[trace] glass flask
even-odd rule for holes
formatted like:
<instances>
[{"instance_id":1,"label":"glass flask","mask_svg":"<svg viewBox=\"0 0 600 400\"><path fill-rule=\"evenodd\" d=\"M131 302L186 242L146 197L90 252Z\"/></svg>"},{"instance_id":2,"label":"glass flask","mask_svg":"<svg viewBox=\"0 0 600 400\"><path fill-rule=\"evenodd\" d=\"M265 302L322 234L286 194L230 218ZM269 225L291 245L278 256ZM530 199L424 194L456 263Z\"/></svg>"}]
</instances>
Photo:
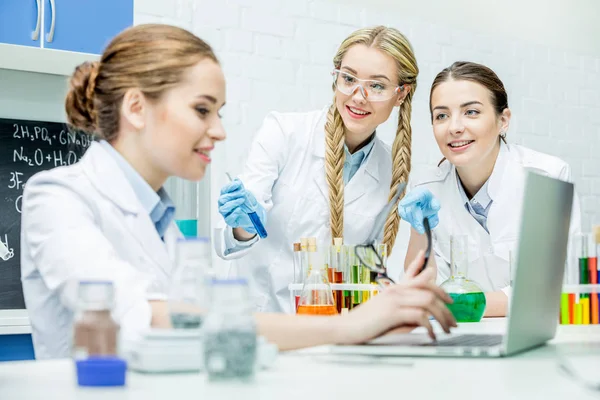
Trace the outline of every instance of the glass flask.
<instances>
[{"instance_id":1,"label":"glass flask","mask_svg":"<svg viewBox=\"0 0 600 400\"><path fill-rule=\"evenodd\" d=\"M168 302L168 306L171 323L174 329L197 329L201 327L202 321L202 314L207 308L207 286L204 281L210 276L211 266L211 248L209 238L187 238L176 241L176 266L172 278Z\"/></svg>"},{"instance_id":2,"label":"glass flask","mask_svg":"<svg viewBox=\"0 0 600 400\"><path fill-rule=\"evenodd\" d=\"M338 313L330 284L327 278L327 268L324 262L322 253L316 251L316 246L309 245L309 252L311 261L309 269L308 276L304 282L297 309L297 314L314 315L335 315Z\"/></svg>"},{"instance_id":3,"label":"glass flask","mask_svg":"<svg viewBox=\"0 0 600 400\"><path fill-rule=\"evenodd\" d=\"M204 361L209 381L250 381L254 376L257 357L257 336L256 323L250 305L247 280L243 279L213 279L211 283L211 296L210 309L203 323L203 341Z\"/></svg>"},{"instance_id":4,"label":"glass flask","mask_svg":"<svg viewBox=\"0 0 600 400\"><path fill-rule=\"evenodd\" d=\"M486 298L480 286L475 282L468 278L468 237L464 235L451 236L451 276L441 286L450 296L453 299L453 303L448 305L457 322L479 322L482 318L486 308Z\"/></svg>"}]
</instances>

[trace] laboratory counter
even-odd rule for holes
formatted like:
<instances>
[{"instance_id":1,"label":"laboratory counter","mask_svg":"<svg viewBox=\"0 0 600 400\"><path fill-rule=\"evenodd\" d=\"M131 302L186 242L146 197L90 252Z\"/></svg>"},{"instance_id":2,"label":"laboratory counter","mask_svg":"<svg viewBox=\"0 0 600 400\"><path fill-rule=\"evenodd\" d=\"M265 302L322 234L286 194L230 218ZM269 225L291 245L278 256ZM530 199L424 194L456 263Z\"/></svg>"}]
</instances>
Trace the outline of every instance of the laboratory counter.
<instances>
[{"instance_id":1,"label":"laboratory counter","mask_svg":"<svg viewBox=\"0 0 600 400\"><path fill-rule=\"evenodd\" d=\"M41 399L49 396L63 400L110 399L206 399L283 400L412 398L417 399L512 399L575 399L579 400L600 399L600 392L588 389L560 368L561 360L565 360L585 377L600 381L600 330L598 326L559 326L557 336L547 345L509 358L489 359L392 357L379 359L354 356L335 356L328 354L328 346L280 354L271 368L259 371L251 384L209 383L204 373L172 374L144 374L128 371L126 388L79 388L76 384L74 365L71 360L45 361L24 361L0 363L0 399ZM461 324L456 332L504 333L506 321L502 319L485 319L482 323Z\"/></svg>"}]
</instances>

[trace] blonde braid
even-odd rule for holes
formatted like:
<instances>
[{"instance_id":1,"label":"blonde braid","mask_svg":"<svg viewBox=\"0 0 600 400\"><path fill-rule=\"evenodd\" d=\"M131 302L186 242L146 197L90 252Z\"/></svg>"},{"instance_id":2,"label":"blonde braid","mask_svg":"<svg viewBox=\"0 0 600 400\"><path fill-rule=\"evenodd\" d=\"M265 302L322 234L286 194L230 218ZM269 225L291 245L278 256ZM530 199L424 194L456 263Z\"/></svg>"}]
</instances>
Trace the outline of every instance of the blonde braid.
<instances>
[{"instance_id":1,"label":"blonde braid","mask_svg":"<svg viewBox=\"0 0 600 400\"><path fill-rule=\"evenodd\" d=\"M412 92L406 98L400 109L397 132L392 147L392 158L393 162L391 187L389 197L390 200L395 195L398 185L403 182L408 182L408 178L411 168L411 140L412 132L410 123L412 106L411 102ZM387 246L388 255L391 254L398 230L400 219L397 209L397 203L405 196L403 191L396 204L388 216L385 222L383 243Z\"/></svg>"},{"instance_id":2,"label":"blonde braid","mask_svg":"<svg viewBox=\"0 0 600 400\"><path fill-rule=\"evenodd\" d=\"M327 121L325 125L325 139L326 143L325 160L325 169L326 177L329 189L330 215L330 224L332 240L337 237L343 237L344 218L344 193L343 168L345 160L344 143L344 136L343 121L334 101L327 114Z\"/></svg>"},{"instance_id":3,"label":"blonde braid","mask_svg":"<svg viewBox=\"0 0 600 400\"><path fill-rule=\"evenodd\" d=\"M401 106L396 137L393 144L392 153L393 166L390 193L390 199L394 195L399 184L408 181L408 177L411 167L411 128L410 124L412 95L416 89L419 70L412 47L406 37L398 29L382 26L377 26L358 29L344 40L338 49L333 59L333 72L334 80L338 79L338 71L342 66L342 60L347 52L352 46L361 45L374 48L393 58L396 64L398 76L397 84L408 91ZM332 238L343 237L344 187L343 177L345 132L341 116L336 107L336 101L334 96L334 104L329 110L325 127L326 135L326 176L329 189L331 234ZM390 254L396 237L400 218L395 207L386 220L384 231L384 242L387 246ZM401 98L394 96L388 100L394 103ZM334 81L332 88L336 93L337 89ZM405 92L395 92L400 95Z\"/></svg>"}]
</instances>

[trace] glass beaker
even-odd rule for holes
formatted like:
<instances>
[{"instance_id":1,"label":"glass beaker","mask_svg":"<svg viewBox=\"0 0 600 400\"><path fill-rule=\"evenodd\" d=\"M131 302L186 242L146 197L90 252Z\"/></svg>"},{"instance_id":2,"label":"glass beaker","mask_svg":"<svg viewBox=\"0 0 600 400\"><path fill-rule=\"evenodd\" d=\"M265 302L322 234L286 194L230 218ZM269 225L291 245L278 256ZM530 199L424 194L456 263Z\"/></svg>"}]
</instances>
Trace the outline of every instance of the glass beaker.
<instances>
[{"instance_id":1,"label":"glass beaker","mask_svg":"<svg viewBox=\"0 0 600 400\"><path fill-rule=\"evenodd\" d=\"M210 310L203 323L203 341L204 361L209 381L221 381L230 380L247 381L252 380L255 370L257 355L257 332L256 323L250 305L247 280L242 279L213 279L211 283L211 295Z\"/></svg>"},{"instance_id":2,"label":"glass beaker","mask_svg":"<svg viewBox=\"0 0 600 400\"><path fill-rule=\"evenodd\" d=\"M486 307L486 298L480 286L475 282L468 279L468 237L465 235L454 235L450 237L451 247L451 276L441 286L450 296L453 300L453 303L448 305L457 322L479 322L483 317Z\"/></svg>"},{"instance_id":3,"label":"glass beaker","mask_svg":"<svg viewBox=\"0 0 600 400\"><path fill-rule=\"evenodd\" d=\"M201 207L200 205L210 200L210 184L207 180L197 181L189 181L178 177L172 176L164 183L164 188L171 198L175 206L175 222L183 235L187 238L207 236L210 232L207 225L198 222L210 220L210 212L207 207Z\"/></svg>"},{"instance_id":4,"label":"glass beaker","mask_svg":"<svg viewBox=\"0 0 600 400\"><path fill-rule=\"evenodd\" d=\"M176 265L172 277L168 306L172 326L176 329L199 329L202 323L202 314L207 308L207 286L204 281L210 276L211 268L210 242L208 238L187 238L176 241Z\"/></svg>"},{"instance_id":5,"label":"glass beaker","mask_svg":"<svg viewBox=\"0 0 600 400\"><path fill-rule=\"evenodd\" d=\"M316 251L312 253L312 267L304 283L300 297L297 310L297 314L314 315L337 315L337 310L330 284L327 278L327 274L325 265L323 261L323 254Z\"/></svg>"}]
</instances>

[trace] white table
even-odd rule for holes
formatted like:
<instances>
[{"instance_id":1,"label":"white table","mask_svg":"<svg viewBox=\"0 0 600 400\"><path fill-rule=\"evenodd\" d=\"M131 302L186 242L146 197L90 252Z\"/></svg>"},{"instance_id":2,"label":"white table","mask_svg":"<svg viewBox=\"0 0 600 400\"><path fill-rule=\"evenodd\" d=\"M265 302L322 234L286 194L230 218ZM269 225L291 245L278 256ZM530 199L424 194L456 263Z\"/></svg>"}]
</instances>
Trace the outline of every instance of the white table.
<instances>
[{"instance_id":1,"label":"white table","mask_svg":"<svg viewBox=\"0 0 600 400\"><path fill-rule=\"evenodd\" d=\"M390 358L372 363L346 360L326 355L326 348L317 348L281 355L270 370L260 371L253 384L209 384L204 374L151 375L128 372L126 388L99 389L77 388L73 364L68 360L0 363L0 399L38 399L55 398L63 400L80 399L166 399L170 400L191 399L239 400L258 399L300 399L304 400L325 399L462 399L566 399L573 400L600 399L600 392L588 391L558 370L557 353L595 357L600 372L600 326L561 326L556 337L549 345L513 357L501 359L445 359L423 358ZM505 319L490 319L478 324L464 324L456 331L465 332L504 332Z\"/></svg>"}]
</instances>

